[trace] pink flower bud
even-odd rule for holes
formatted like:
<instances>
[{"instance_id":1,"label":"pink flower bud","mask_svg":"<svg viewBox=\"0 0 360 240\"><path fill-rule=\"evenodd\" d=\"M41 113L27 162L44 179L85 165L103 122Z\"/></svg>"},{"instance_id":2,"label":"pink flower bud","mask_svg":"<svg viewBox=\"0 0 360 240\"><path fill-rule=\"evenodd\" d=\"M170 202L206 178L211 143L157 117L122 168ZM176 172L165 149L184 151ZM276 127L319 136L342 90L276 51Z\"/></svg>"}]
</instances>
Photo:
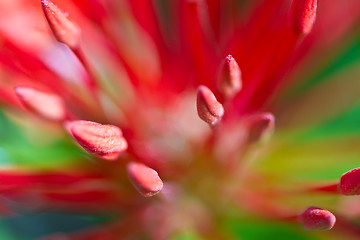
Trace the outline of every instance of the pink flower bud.
<instances>
[{"instance_id":1,"label":"pink flower bud","mask_svg":"<svg viewBox=\"0 0 360 240\"><path fill-rule=\"evenodd\" d=\"M121 129L115 126L109 125L104 125L89 121L79 120L77 121L73 121L66 124L66 128L75 140L87 151L95 155L104 159L111 160L115 160L120 154L122 152L126 150L128 146L127 142L123 136Z\"/></svg>"},{"instance_id":2,"label":"pink flower bud","mask_svg":"<svg viewBox=\"0 0 360 240\"><path fill-rule=\"evenodd\" d=\"M20 86L15 88L15 92L21 101L27 108L40 116L49 120L57 121L61 121L65 119L66 115L66 109L63 100L58 96L54 94L48 93L35 89L31 87Z\"/></svg>"},{"instance_id":3,"label":"pink flower bud","mask_svg":"<svg viewBox=\"0 0 360 240\"><path fill-rule=\"evenodd\" d=\"M67 45L71 48L77 48L80 42L80 37L81 33L80 29L77 24L72 21L68 18L67 14L63 13L56 5L51 2L47 0L42 0L41 2L44 13L52 31L58 41Z\"/></svg>"},{"instance_id":4,"label":"pink flower bud","mask_svg":"<svg viewBox=\"0 0 360 240\"><path fill-rule=\"evenodd\" d=\"M355 168L343 174L340 180L340 184L339 186L340 190L343 195L359 195L360 193L360 168Z\"/></svg>"},{"instance_id":5,"label":"pink flower bud","mask_svg":"<svg viewBox=\"0 0 360 240\"><path fill-rule=\"evenodd\" d=\"M163 186L163 183L158 174L154 169L148 167L143 164L134 162L130 162L127 166L127 171L130 179L132 183L139 193L146 197L150 197L153 196L162 190Z\"/></svg>"},{"instance_id":6,"label":"pink flower bud","mask_svg":"<svg viewBox=\"0 0 360 240\"><path fill-rule=\"evenodd\" d=\"M239 67L237 63L234 58L230 55L228 55L224 60L220 66L218 78L217 83L219 91L227 98L231 98L232 97L241 90L242 85L241 76L241 72Z\"/></svg>"},{"instance_id":7,"label":"pink flower bud","mask_svg":"<svg viewBox=\"0 0 360 240\"><path fill-rule=\"evenodd\" d=\"M317 4L317 0L293 0L290 13L290 25L294 31L298 34L302 34L306 35L306 34L310 33L316 18Z\"/></svg>"},{"instance_id":8,"label":"pink flower bud","mask_svg":"<svg viewBox=\"0 0 360 240\"><path fill-rule=\"evenodd\" d=\"M304 211L299 217L299 220L306 230L312 231L323 230L330 230L334 226L336 221L336 217L330 212L326 210L320 208L314 207L310 207Z\"/></svg>"},{"instance_id":9,"label":"pink flower bud","mask_svg":"<svg viewBox=\"0 0 360 240\"><path fill-rule=\"evenodd\" d=\"M255 115L251 117L250 118L248 125L249 127L248 132L249 130L248 141L251 143L255 143L260 141L267 135L273 132L274 128L274 124L275 120L274 116L270 113L264 113L262 114Z\"/></svg>"},{"instance_id":10,"label":"pink flower bud","mask_svg":"<svg viewBox=\"0 0 360 240\"><path fill-rule=\"evenodd\" d=\"M197 109L199 117L204 121L211 125L214 125L221 120L221 119L224 114L224 109L221 103L219 103L214 95L211 91L210 89L205 86L202 85L198 87L197 96Z\"/></svg>"}]
</instances>

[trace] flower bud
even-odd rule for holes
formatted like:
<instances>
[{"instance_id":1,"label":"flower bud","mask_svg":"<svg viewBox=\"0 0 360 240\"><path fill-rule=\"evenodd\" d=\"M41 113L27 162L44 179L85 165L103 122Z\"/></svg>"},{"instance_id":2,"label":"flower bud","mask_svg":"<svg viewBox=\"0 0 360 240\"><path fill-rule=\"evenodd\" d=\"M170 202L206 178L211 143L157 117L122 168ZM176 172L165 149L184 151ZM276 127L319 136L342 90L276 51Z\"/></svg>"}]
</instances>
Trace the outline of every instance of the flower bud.
<instances>
[{"instance_id":1,"label":"flower bud","mask_svg":"<svg viewBox=\"0 0 360 240\"><path fill-rule=\"evenodd\" d=\"M296 33L301 35L305 35L309 33L311 31L316 18L317 4L317 0L293 0L290 12L290 25L293 30Z\"/></svg>"},{"instance_id":2,"label":"flower bud","mask_svg":"<svg viewBox=\"0 0 360 240\"><path fill-rule=\"evenodd\" d=\"M163 183L158 174L154 169L148 167L141 163L131 162L127 165L127 170L130 180L139 193L146 197L150 197L153 196L162 190L163 186Z\"/></svg>"},{"instance_id":3,"label":"flower bud","mask_svg":"<svg viewBox=\"0 0 360 240\"><path fill-rule=\"evenodd\" d=\"M341 194L346 195L359 195L360 193L360 168L356 168L349 171L342 175L340 182L339 189L340 187Z\"/></svg>"},{"instance_id":4,"label":"flower bud","mask_svg":"<svg viewBox=\"0 0 360 240\"><path fill-rule=\"evenodd\" d=\"M250 118L248 125L249 127L248 132L249 130L248 136L248 140L250 143L254 143L262 141L265 137L273 132L274 128L274 124L275 120L274 116L270 113L264 113L256 115L255 115L251 117Z\"/></svg>"},{"instance_id":5,"label":"flower bud","mask_svg":"<svg viewBox=\"0 0 360 240\"><path fill-rule=\"evenodd\" d=\"M111 160L115 160L122 152L126 150L128 146L127 142L123 136L121 129L115 126L111 125L104 125L89 121L80 120L76 121L73 121L66 124L67 129L74 139L87 151L95 155L104 159Z\"/></svg>"},{"instance_id":6,"label":"flower bud","mask_svg":"<svg viewBox=\"0 0 360 240\"><path fill-rule=\"evenodd\" d=\"M204 121L211 125L214 125L219 122L224 114L224 109L221 103L219 103L214 95L211 91L210 89L205 86L202 85L198 87L197 96L197 111L200 118Z\"/></svg>"},{"instance_id":7,"label":"flower bud","mask_svg":"<svg viewBox=\"0 0 360 240\"><path fill-rule=\"evenodd\" d=\"M334 226L336 221L336 217L330 212L326 210L320 208L314 207L310 207L304 211L299 217L299 220L301 224L303 224L304 228L309 231L326 230L330 230Z\"/></svg>"},{"instance_id":8,"label":"flower bud","mask_svg":"<svg viewBox=\"0 0 360 240\"><path fill-rule=\"evenodd\" d=\"M61 121L65 119L66 115L66 109L63 101L60 97L56 95L51 93L47 93L33 88L31 87L19 86L15 88L15 92L21 101L27 108L35 113L40 116L49 120L56 121Z\"/></svg>"},{"instance_id":9,"label":"flower bud","mask_svg":"<svg viewBox=\"0 0 360 240\"><path fill-rule=\"evenodd\" d=\"M241 72L239 67L237 63L234 58L230 55L228 55L224 60L220 66L218 78L217 83L219 91L227 98L231 98L232 97L241 90L242 85L241 76Z\"/></svg>"},{"instance_id":10,"label":"flower bud","mask_svg":"<svg viewBox=\"0 0 360 240\"><path fill-rule=\"evenodd\" d=\"M44 13L47 20L54 35L58 41L67 45L71 48L77 48L80 42L80 37L81 33L80 29L77 24L72 21L68 18L67 14L63 13L56 5L51 2L47 0L42 0L41 2Z\"/></svg>"}]
</instances>

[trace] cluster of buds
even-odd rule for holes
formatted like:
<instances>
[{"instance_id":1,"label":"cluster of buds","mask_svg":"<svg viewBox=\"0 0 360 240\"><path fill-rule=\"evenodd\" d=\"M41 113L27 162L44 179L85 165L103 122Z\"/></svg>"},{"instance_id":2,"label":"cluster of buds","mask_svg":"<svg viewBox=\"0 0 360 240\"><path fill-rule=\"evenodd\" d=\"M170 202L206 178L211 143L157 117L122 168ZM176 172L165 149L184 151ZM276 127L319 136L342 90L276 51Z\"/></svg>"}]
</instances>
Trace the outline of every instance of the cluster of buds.
<instances>
[{"instance_id":1,"label":"cluster of buds","mask_svg":"<svg viewBox=\"0 0 360 240\"><path fill-rule=\"evenodd\" d=\"M45 173L32 170L1 170L0 177L2 196L19 204L31 205L28 200L35 196L39 200L34 209L58 209L69 211L111 212L126 216L124 220L96 229L74 234L74 239L117 239L149 234L154 239L168 239L174 233L195 227L205 238L211 235L211 239L226 239L225 235L214 226L222 213L221 206L229 205L248 209L265 218L294 221L310 231L333 229L336 221L335 215L329 211L318 207L301 206L303 212L299 214L299 209L283 210L280 202L267 201L265 192L254 187L261 176L251 172L251 153L260 151L274 131L276 118L268 110L269 101L279 87L285 73L291 69L290 64L294 53L314 26L317 12L317 0L293 0L285 15L275 19L277 35L274 39L271 31L260 31L254 34L255 38L266 38L265 44L251 38L242 42L250 47L246 50L231 42L237 41L238 34L251 33L252 29L243 32L235 28L234 33L227 32L229 45L221 51L214 47L217 40L213 30L214 20L220 20L207 12L218 5L205 0L181 1L175 5L181 9L180 46L172 48L167 45L161 35L152 1L126 1L116 2L95 0L91 3L76 1L79 7L88 6L86 21L76 23L70 16L49 0L41 0L42 10L56 40L66 46L67 54L72 57L80 73L80 83L63 81L62 77L40 61L30 60L20 67L7 61L2 61L11 71L26 76L32 69L36 81L14 81L13 87L16 98L0 93L5 102L13 108L26 110L61 129L82 149L85 161L71 168L51 170ZM306 189L306 192L323 192L339 195L358 195L360 191L360 169L354 169L342 176L340 183ZM264 3L266 7L259 7L253 23L255 31L267 26L267 18L256 17L265 15L273 3ZM93 41L102 43L93 53L99 52L105 63L91 56L86 45L87 38L82 36L91 32L94 37ZM117 90L119 83L101 75L105 67L118 78L126 73L128 81L122 80ZM13 209L3 206L7 213L12 213ZM90 21L96 24L96 28L88 27ZM114 27L118 21L123 22L120 28ZM20 49L8 47L15 52L21 53ZM283 6L277 0L275 5ZM73 5L66 0L67 6ZM139 223L139 228L133 226Z\"/></svg>"}]
</instances>

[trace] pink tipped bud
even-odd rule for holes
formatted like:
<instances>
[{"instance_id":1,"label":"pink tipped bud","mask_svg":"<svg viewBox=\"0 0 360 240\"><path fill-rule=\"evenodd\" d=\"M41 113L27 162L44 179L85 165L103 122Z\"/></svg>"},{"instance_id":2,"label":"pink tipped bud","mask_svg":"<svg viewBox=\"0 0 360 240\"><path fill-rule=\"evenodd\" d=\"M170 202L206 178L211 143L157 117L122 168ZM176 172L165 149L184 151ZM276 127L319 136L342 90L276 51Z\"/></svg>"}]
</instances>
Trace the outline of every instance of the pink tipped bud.
<instances>
[{"instance_id":1,"label":"pink tipped bud","mask_svg":"<svg viewBox=\"0 0 360 240\"><path fill-rule=\"evenodd\" d=\"M360 195L360 168L356 168L349 171L342 175L339 186L342 195Z\"/></svg>"},{"instance_id":2,"label":"pink tipped bud","mask_svg":"<svg viewBox=\"0 0 360 240\"><path fill-rule=\"evenodd\" d=\"M299 220L302 225L303 223L304 229L311 231L324 230L328 230L332 229L335 224L336 221L336 217L330 212L326 210L320 208L314 207L310 207L304 211L299 217Z\"/></svg>"},{"instance_id":3,"label":"pink tipped bud","mask_svg":"<svg viewBox=\"0 0 360 240\"><path fill-rule=\"evenodd\" d=\"M259 142L267 136L269 135L273 132L274 128L275 119L274 116L270 113L262 113L264 114L259 114L251 117L249 121L249 127L248 132L249 130L248 140L250 143L254 143Z\"/></svg>"},{"instance_id":4,"label":"pink tipped bud","mask_svg":"<svg viewBox=\"0 0 360 240\"><path fill-rule=\"evenodd\" d=\"M219 103L214 95L211 91L210 89L203 85L198 87L197 96L197 109L199 117L204 121L211 125L215 125L221 119L224 114L224 109L221 103Z\"/></svg>"},{"instance_id":5,"label":"pink tipped bud","mask_svg":"<svg viewBox=\"0 0 360 240\"><path fill-rule=\"evenodd\" d=\"M163 186L163 183L158 174L154 169L148 167L143 164L134 162L130 162L127 166L127 171L130 179L132 183L139 193L146 197L150 197L153 196L162 190Z\"/></svg>"},{"instance_id":6,"label":"pink tipped bud","mask_svg":"<svg viewBox=\"0 0 360 240\"><path fill-rule=\"evenodd\" d=\"M241 90L242 85L241 76L241 71L237 63L234 58L230 55L228 55L225 59L220 66L217 84L218 86L219 91L227 98L231 98L232 97Z\"/></svg>"},{"instance_id":7,"label":"pink tipped bud","mask_svg":"<svg viewBox=\"0 0 360 240\"><path fill-rule=\"evenodd\" d=\"M20 86L15 88L15 92L24 105L30 110L39 115L49 120L57 121L61 121L65 119L66 115L66 111L64 103L62 99L58 96L54 94L42 92L31 87L24 87Z\"/></svg>"},{"instance_id":8,"label":"pink tipped bud","mask_svg":"<svg viewBox=\"0 0 360 240\"><path fill-rule=\"evenodd\" d=\"M47 0L42 0L41 2L44 13L53 33L58 41L67 45L71 48L75 48L79 45L81 32L77 24L72 21L68 18L67 14L63 13L56 5L51 2Z\"/></svg>"},{"instance_id":9,"label":"pink tipped bud","mask_svg":"<svg viewBox=\"0 0 360 240\"><path fill-rule=\"evenodd\" d=\"M290 24L293 30L298 34L302 34L306 35L306 34L310 33L316 18L317 4L317 0L293 0L291 8L290 17Z\"/></svg>"},{"instance_id":10,"label":"pink tipped bud","mask_svg":"<svg viewBox=\"0 0 360 240\"><path fill-rule=\"evenodd\" d=\"M121 129L115 126L109 125L104 125L90 121L78 120L66 124L66 128L75 140L87 151L95 155L104 159L110 160L114 160L118 157L120 153L126 150L128 146L127 142L123 136Z\"/></svg>"}]
</instances>

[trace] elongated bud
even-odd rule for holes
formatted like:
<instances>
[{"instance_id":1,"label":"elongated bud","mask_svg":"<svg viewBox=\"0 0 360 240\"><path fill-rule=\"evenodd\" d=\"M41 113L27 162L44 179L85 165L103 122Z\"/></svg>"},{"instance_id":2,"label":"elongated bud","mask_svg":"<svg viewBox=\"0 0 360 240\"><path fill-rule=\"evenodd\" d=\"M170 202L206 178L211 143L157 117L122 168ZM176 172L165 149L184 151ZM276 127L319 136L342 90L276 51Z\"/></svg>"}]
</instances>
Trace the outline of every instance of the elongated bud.
<instances>
[{"instance_id":1,"label":"elongated bud","mask_svg":"<svg viewBox=\"0 0 360 240\"><path fill-rule=\"evenodd\" d=\"M230 98L232 97L241 90L242 86L241 75L241 71L237 63L234 58L230 55L228 55L224 60L220 66L217 84L219 90L226 98Z\"/></svg>"},{"instance_id":2,"label":"elongated bud","mask_svg":"<svg viewBox=\"0 0 360 240\"><path fill-rule=\"evenodd\" d=\"M162 190L163 186L163 183L158 174L154 169L148 167L143 164L134 162L130 162L127 166L127 170L130 180L139 193L146 197L150 197L153 196Z\"/></svg>"},{"instance_id":3,"label":"elongated bud","mask_svg":"<svg viewBox=\"0 0 360 240\"><path fill-rule=\"evenodd\" d=\"M202 85L198 87L197 96L197 109L199 117L204 121L211 125L214 125L221 120L221 119L224 114L224 109L221 103L219 103L214 95L211 91L210 89L205 86Z\"/></svg>"},{"instance_id":4,"label":"elongated bud","mask_svg":"<svg viewBox=\"0 0 360 240\"><path fill-rule=\"evenodd\" d=\"M270 113L262 113L264 114L260 114L250 117L249 122L249 127L248 132L249 130L248 136L248 140L250 143L254 143L262 141L265 138L273 132L274 128L275 119L273 115Z\"/></svg>"},{"instance_id":5,"label":"elongated bud","mask_svg":"<svg viewBox=\"0 0 360 240\"><path fill-rule=\"evenodd\" d=\"M299 216L299 220L301 224L303 224L304 228L309 231L328 230L330 230L335 225L336 219L336 218L330 211L315 207L310 207L307 209Z\"/></svg>"},{"instance_id":6,"label":"elongated bud","mask_svg":"<svg viewBox=\"0 0 360 240\"><path fill-rule=\"evenodd\" d=\"M53 33L58 41L65 44L74 49L77 48L80 42L80 37L81 33L80 29L77 24L69 19L67 14L63 13L56 5L51 2L47 0L41 0L42 7L47 20Z\"/></svg>"},{"instance_id":7,"label":"elongated bud","mask_svg":"<svg viewBox=\"0 0 360 240\"><path fill-rule=\"evenodd\" d=\"M302 34L306 35L306 34L310 33L316 18L317 4L317 0L293 0L290 12L290 25L293 30L298 34Z\"/></svg>"},{"instance_id":8,"label":"elongated bud","mask_svg":"<svg viewBox=\"0 0 360 240\"><path fill-rule=\"evenodd\" d=\"M32 88L32 87L19 86L15 88L15 93L26 107L38 115L49 120L56 121L61 121L65 119L66 115L66 109L63 100L58 96L54 94L48 93Z\"/></svg>"},{"instance_id":9,"label":"elongated bud","mask_svg":"<svg viewBox=\"0 0 360 240\"><path fill-rule=\"evenodd\" d=\"M360 195L360 168L356 168L349 171L342 175L339 186L342 195Z\"/></svg>"},{"instance_id":10,"label":"elongated bud","mask_svg":"<svg viewBox=\"0 0 360 240\"><path fill-rule=\"evenodd\" d=\"M115 126L111 125L104 125L97 123L89 121L81 120L66 123L66 127L69 132L76 141L87 151L99 157L109 160L115 160L122 152L126 150L128 146L127 142L123 136L121 129Z\"/></svg>"}]
</instances>

